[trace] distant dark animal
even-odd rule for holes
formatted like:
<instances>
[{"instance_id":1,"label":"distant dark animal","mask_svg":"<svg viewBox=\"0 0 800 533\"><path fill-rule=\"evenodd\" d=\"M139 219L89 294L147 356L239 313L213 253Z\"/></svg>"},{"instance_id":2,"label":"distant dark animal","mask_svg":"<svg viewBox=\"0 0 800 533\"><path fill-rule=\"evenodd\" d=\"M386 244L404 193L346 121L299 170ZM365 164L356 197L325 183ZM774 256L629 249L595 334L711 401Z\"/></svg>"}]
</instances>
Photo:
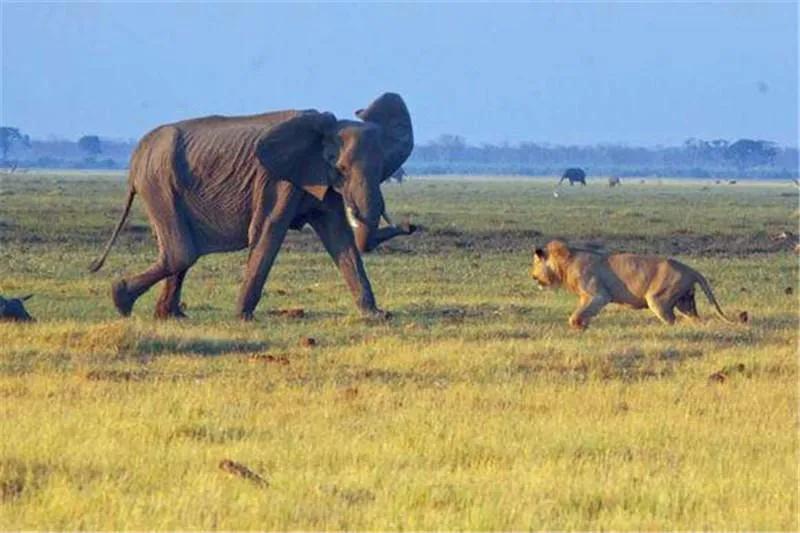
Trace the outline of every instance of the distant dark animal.
<instances>
[{"instance_id":1,"label":"distant dark animal","mask_svg":"<svg viewBox=\"0 0 800 533\"><path fill-rule=\"evenodd\" d=\"M737 181L735 180L729 180L727 183L732 185L737 183Z\"/></svg>"},{"instance_id":2,"label":"distant dark animal","mask_svg":"<svg viewBox=\"0 0 800 533\"><path fill-rule=\"evenodd\" d=\"M33 295L28 295L20 298L16 298L6 299L0 296L0 321L18 321L22 322L35 320L25 309L23 302L29 300Z\"/></svg>"},{"instance_id":3,"label":"distant dark animal","mask_svg":"<svg viewBox=\"0 0 800 533\"><path fill-rule=\"evenodd\" d=\"M402 183L407 176L407 174L403 167L400 167L391 175L389 179L394 181L398 183Z\"/></svg>"},{"instance_id":4,"label":"distant dark animal","mask_svg":"<svg viewBox=\"0 0 800 533\"><path fill-rule=\"evenodd\" d=\"M616 186L621 185L621 181L619 177L613 176L608 178L608 183L609 187L613 187L612 188Z\"/></svg>"},{"instance_id":5,"label":"distant dark animal","mask_svg":"<svg viewBox=\"0 0 800 533\"><path fill-rule=\"evenodd\" d=\"M577 182L586 185L586 180L585 182L586 174L582 169L578 168L567 168L563 174L559 182L559 186L564 180L569 180L569 184L572 186Z\"/></svg>"},{"instance_id":6,"label":"distant dark animal","mask_svg":"<svg viewBox=\"0 0 800 533\"><path fill-rule=\"evenodd\" d=\"M123 213L101 257L89 267L94 272L102 266L129 213L135 194L141 197L158 242L159 258L145 271L112 284L112 301L121 315L129 315L136 300L158 281L166 280L154 314L159 318L181 317L180 292L186 273L199 257L212 253L248 249L249 254L236 310L242 320L251 319L272 266L288 230L311 225L342 274L359 310L367 317L387 317L377 306L360 254L372 250L383 241L415 231L414 225L379 227L380 219L385 216L385 203L379 186L402 165L413 149L412 119L401 96L388 92L355 114L360 120L340 120L330 113L313 110L292 110L237 117L209 116L160 126L143 137L131 157L127 198Z\"/></svg>"}]
</instances>

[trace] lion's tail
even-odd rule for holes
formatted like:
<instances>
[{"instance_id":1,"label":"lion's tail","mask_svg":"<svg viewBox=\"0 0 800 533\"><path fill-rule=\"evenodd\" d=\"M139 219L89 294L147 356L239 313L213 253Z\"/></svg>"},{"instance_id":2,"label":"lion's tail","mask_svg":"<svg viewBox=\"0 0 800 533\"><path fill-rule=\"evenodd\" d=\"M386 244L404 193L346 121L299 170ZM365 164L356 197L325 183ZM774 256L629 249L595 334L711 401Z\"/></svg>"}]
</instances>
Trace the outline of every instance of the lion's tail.
<instances>
[{"instance_id":1,"label":"lion's tail","mask_svg":"<svg viewBox=\"0 0 800 533\"><path fill-rule=\"evenodd\" d=\"M729 323L735 323L734 321L727 317L721 308L713 293L710 285L703 275L695 271L696 280L702 289L710 303L715 307L716 312L720 318Z\"/></svg>"}]
</instances>

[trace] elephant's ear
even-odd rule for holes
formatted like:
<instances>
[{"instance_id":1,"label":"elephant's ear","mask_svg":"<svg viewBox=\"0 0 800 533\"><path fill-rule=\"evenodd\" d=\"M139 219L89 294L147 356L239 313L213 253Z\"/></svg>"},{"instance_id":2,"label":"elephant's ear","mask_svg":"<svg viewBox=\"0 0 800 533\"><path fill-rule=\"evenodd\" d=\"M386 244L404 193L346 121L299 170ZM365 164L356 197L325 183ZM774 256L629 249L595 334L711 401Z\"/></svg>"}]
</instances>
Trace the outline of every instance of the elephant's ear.
<instances>
[{"instance_id":1,"label":"elephant's ear","mask_svg":"<svg viewBox=\"0 0 800 533\"><path fill-rule=\"evenodd\" d=\"M414 146L413 131L409 112L403 100L397 93L385 93L373 102L365 109L360 109L355 112L356 116L366 122L370 122L380 126L382 134L382 143L384 151L384 173L381 181L388 179L399 169L409 156Z\"/></svg>"},{"instance_id":2,"label":"elephant's ear","mask_svg":"<svg viewBox=\"0 0 800 533\"><path fill-rule=\"evenodd\" d=\"M333 183L333 172L323 156L323 151L328 151L337 126L337 118L332 114L313 111L305 111L267 131L258 143L257 152L260 161L267 171L269 178L290 181L319 199L323 199L328 189Z\"/></svg>"}]
</instances>

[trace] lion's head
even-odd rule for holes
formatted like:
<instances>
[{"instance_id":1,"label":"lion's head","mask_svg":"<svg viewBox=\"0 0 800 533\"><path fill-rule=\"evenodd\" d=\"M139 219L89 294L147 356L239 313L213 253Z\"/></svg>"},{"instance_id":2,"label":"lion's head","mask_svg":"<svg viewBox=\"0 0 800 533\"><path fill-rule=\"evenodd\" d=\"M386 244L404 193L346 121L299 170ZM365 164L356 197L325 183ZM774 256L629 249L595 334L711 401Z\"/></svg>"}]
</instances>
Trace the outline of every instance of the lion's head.
<instances>
[{"instance_id":1,"label":"lion's head","mask_svg":"<svg viewBox=\"0 0 800 533\"><path fill-rule=\"evenodd\" d=\"M564 242L555 240L549 242L545 249L537 248L534 251L533 260L530 275L537 283L540 288L549 287L555 288L560 286L563 280L563 268L564 262L570 257L570 253Z\"/></svg>"}]
</instances>

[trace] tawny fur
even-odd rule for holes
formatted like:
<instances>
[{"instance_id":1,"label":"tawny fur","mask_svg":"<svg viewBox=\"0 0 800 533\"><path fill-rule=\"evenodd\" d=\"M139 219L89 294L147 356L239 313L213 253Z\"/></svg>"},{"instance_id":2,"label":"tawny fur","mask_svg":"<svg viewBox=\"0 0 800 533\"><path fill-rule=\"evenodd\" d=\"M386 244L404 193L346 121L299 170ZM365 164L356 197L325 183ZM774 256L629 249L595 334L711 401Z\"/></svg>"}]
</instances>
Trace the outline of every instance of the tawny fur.
<instances>
[{"instance_id":1,"label":"tawny fur","mask_svg":"<svg viewBox=\"0 0 800 533\"><path fill-rule=\"evenodd\" d=\"M546 249L536 249L534 253L531 275L542 287L563 287L579 296L579 306L569 318L569 324L575 328L582 329L587 327L591 318L609 303L617 303L637 309L650 308L663 323L674 324L675 312L692 319L699 319L696 308L694 285L698 284L721 318L731 323L720 307L707 280L697 271L673 259L624 253L606 254L595 251L568 247L565 243L556 240L547 244Z\"/></svg>"}]
</instances>

